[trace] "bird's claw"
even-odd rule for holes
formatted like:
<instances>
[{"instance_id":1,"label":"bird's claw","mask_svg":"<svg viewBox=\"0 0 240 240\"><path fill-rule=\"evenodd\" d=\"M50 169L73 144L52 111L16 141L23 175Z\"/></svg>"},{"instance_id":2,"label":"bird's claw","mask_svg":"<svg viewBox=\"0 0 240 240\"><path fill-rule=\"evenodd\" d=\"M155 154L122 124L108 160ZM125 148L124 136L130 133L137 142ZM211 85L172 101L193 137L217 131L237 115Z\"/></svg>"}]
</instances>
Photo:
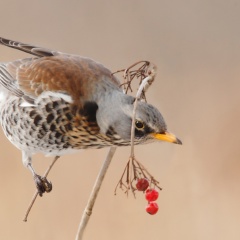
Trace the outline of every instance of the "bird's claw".
<instances>
[{"instance_id":1,"label":"bird's claw","mask_svg":"<svg viewBox=\"0 0 240 240\"><path fill-rule=\"evenodd\" d=\"M43 193L47 192L47 193L51 191L52 189L52 183L48 181L46 177L42 177L38 175L36 175L35 174L34 179L38 192L40 197L41 196L42 198Z\"/></svg>"}]
</instances>

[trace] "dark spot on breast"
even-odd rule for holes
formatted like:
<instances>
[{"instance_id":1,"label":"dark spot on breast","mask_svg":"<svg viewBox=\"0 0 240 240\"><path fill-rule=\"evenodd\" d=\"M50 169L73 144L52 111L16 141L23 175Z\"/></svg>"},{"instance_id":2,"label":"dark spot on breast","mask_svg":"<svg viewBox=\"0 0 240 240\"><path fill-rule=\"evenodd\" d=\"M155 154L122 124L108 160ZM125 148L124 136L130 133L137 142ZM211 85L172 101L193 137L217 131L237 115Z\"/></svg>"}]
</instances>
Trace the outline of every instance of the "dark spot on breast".
<instances>
[{"instance_id":1,"label":"dark spot on breast","mask_svg":"<svg viewBox=\"0 0 240 240\"><path fill-rule=\"evenodd\" d=\"M7 133L7 134L11 136L12 135L9 130L7 126L5 129Z\"/></svg>"},{"instance_id":2,"label":"dark spot on breast","mask_svg":"<svg viewBox=\"0 0 240 240\"><path fill-rule=\"evenodd\" d=\"M57 101L54 101L53 104L53 108L55 108L59 105Z\"/></svg>"},{"instance_id":3,"label":"dark spot on breast","mask_svg":"<svg viewBox=\"0 0 240 240\"><path fill-rule=\"evenodd\" d=\"M70 147L69 143L65 143L63 146L63 148L69 148Z\"/></svg>"},{"instance_id":4,"label":"dark spot on breast","mask_svg":"<svg viewBox=\"0 0 240 240\"><path fill-rule=\"evenodd\" d=\"M93 142L97 141L97 138L90 137L89 140Z\"/></svg>"},{"instance_id":5,"label":"dark spot on breast","mask_svg":"<svg viewBox=\"0 0 240 240\"><path fill-rule=\"evenodd\" d=\"M69 112L65 114L65 115L70 122L72 120L72 116Z\"/></svg>"},{"instance_id":6,"label":"dark spot on breast","mask_svg":"<svg viewBox=\"0 0 240 240\"><path fill-rule=\"evenodd\" d=\"M57 115L62 114L62 109L58 109L57 111Z\"/></svg>"},{"instance_id":7,"label":"dark spot on breast","mask_svg":"<svg viewBox=\"0 0 240 240\"><path fill-rule=\"evenodd\" d=\"M52 131L54 131L56 129L56 125L55 124L51 124L50 129Z\"/></svg>"},{"instance_id":8,"label":"dark spot on breast","mask_svg":"<svg viewBox=\"0 0 240 240\"><path fill-rule=\"evenodd\" d=\"M39 132L39 134L44 135L47 133L42 129L40 129Z\"/></svg>"},{"instance_id":9,"label":"dark spot on breast","mask_svg":"<svg viewBox=\"0 0 240 240\"><path fill-rule=\"evenodd\" d=\"M14 116L14 123L17 124L18 120L17 116Z\"/></svg>"},{"instance_id":10,"label":"dark spot on breast","mask_svg":"<svg viewBox=\"0 0 240 240\"><path fill-rule=\"evenodd\" d=\"M56 138L60 138L62 135L61 133L57 132L56 131L55 136Z\"/></svg>"},{"instance_id":11,"label":"dark spot on breast","mask_svg":"<svg viewBox=\"0 0 240 240\"><path fill-rule=\"evenodd\" d=\"M35 110L31 110L33 111L30 111L29 116L32 118L37 114Z\"/></svg>"},{"instance_id":12,"label":"dark spot on breast","mask_svg":"<svg viewBox=\"0 0 240 240\"><path fill-rule=\"evenodd\" d=\"M56 123L58 124L62 121L62 117L60 115L58 118L57 116Z\"/></svg>"},{"instance_id":13,"label":"dark spot on breast","mask_svg":"<svg viewBox=\"0 0 240 240\"><path fill-rule=\"evenodd\" d=\"M47 123L51 123L53 121L54 117L54 116L51 112L49 115L48 113L47 119Z\"/></svg>"},{"instance_id":14,"label":"dark spot on breast","mask_svg":"<svg viewBox=\"0 0 240 240\"><path fill-rule=\"evenodd\" d=\"M64 107L62 110L64 111L62 112L66 112L70 109L68 107Z\"/></svg>"},{"instance_id":15,"label":"dark spot on breast","mask_svg":"<svg viewBox=\"0 0 240 240\"><path fill-rule=\"evenodd\" d=\"M55 139L54 143L56 144L56 145L60 143L60 140L59 139Z\"/></svg>"},{"instance_id":16,"label":"dark spot on breast","mask_svg":"<svg viewBox=\"0 0 240 240\"><path fill-rule=\"evenodd\" d=\"M52 104L50 103L48 103L45 108L47 112L51 112L52 110Z\"/></svg>"},{"instance_id":17,"label":"dark spot on breast","mask_svg":"<svg viewBox=\"0 0 240 240\"><path fill-rule=\"evenodd\" d=\"M36 115L34 119L34 124L37 126L42 119L43 118L39 115Z\"/></svg>"},{"instance_id":18,"label":"dark spot on breast","mask_svg":"<svg viewBox=\"0 0 240 240\"><path fill-rule=\"evenodd\" d=\"M68 124L64 125L66 131L72 131L72 126L69 122Z\"/></svg>"},{"instance_id":19,"label":"dark spot on breast","mask_svg":"<svg viewBox=\"0 0 240 240\"><path fill-rule=\"evenodd\" d=\"M63 125L61 126L60 127L61 132L65 133L66 131L64 126Z\"/></svg>"},{"instance_id":20,"label":"dark spot on breast","mask_svg":"<svg viewBox=\"0 0 240 240\"><path fill-rule=\"evenodd\" d=\"M37 138L42 139L43 137L43 135L39 133L38 135L37 133Z\"/></svg>"}]
</instances>

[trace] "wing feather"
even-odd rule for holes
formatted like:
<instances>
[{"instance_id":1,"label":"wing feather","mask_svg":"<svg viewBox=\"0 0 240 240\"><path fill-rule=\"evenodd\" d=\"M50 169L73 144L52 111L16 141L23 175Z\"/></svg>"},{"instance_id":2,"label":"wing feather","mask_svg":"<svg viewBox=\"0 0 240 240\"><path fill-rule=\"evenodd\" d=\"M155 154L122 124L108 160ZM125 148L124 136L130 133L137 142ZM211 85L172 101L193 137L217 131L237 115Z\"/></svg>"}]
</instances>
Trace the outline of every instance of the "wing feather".
<instances>
[{"instance_id":1,"label":"wing feather","mask_svg":"<svg viewBox=\"0 0 240 240\"><path fill-rule=\"evenodd\" d=\"M108 85L108 89L115 88L119 89L119 82L116 77L113 76L110 71L101 64L90 59L74 55L66 54L14 41L2 38L0 38L0 44L26 52L38 56L33 58L27 58L7 63L0 64L0 84L7 89L13 94L19 97L23 97L31 102L45 92L58 92L70 95L74 102L85 101L93 101L96 97L96 91L103 90L103 94L106 89L106 85Z\"/></svg>"}]
</instances>

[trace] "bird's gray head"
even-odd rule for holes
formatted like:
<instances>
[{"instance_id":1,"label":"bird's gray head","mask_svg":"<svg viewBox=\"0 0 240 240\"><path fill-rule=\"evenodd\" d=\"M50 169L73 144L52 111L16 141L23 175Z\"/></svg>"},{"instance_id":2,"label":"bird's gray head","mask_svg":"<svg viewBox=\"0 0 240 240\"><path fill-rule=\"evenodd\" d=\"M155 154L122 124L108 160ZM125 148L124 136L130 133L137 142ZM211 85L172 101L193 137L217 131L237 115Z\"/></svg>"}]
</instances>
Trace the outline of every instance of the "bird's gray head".
<instances>
[{"instance_id":1,"label":"bird's gray head","mask_svg":"<svg viewBox=\"0 0 240 240\"><path fill-rule=\"evenodd\" d=\"M128 95L124 94L118 97L117 98L115 94L113 101L108 102L108 106L100 105L97 114L97 121L102 133L111 136L111 135L117 139L119 138L118 144L122 139L125 144L123 145L130 145L132 120L134 103L134 98ZM152 142L158 140L166 141L174 143L181 144L181 141L172 134L167 131L167 127L165 122L161 114L158 109L151 105L145 102L139 102L137 106L136 112L135 127L135 143L139 144Z\"/></svg>"}]
</instances>

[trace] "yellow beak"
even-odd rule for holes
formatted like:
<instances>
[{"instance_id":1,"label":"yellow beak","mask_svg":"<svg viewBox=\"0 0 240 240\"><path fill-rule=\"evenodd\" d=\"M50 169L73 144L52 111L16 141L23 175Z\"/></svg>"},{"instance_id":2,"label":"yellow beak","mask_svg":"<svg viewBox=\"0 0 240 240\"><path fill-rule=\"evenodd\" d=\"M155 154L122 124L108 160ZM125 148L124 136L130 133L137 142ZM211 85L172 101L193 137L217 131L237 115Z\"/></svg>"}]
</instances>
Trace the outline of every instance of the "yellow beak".
<instances>
[{"instance_id":1,"label":"yellow beak","mask_svg":"<svg viewBox=\"0 0 240 240\"><path fill-rule=\"evenodd\" d=\"M155 137L155 139L169 142L182 145L182 144L181 140L176 137L175 135L168 132L164 132L166 133L153 133L152 135L154 139Z\"/></svg>"}]
</instances>

